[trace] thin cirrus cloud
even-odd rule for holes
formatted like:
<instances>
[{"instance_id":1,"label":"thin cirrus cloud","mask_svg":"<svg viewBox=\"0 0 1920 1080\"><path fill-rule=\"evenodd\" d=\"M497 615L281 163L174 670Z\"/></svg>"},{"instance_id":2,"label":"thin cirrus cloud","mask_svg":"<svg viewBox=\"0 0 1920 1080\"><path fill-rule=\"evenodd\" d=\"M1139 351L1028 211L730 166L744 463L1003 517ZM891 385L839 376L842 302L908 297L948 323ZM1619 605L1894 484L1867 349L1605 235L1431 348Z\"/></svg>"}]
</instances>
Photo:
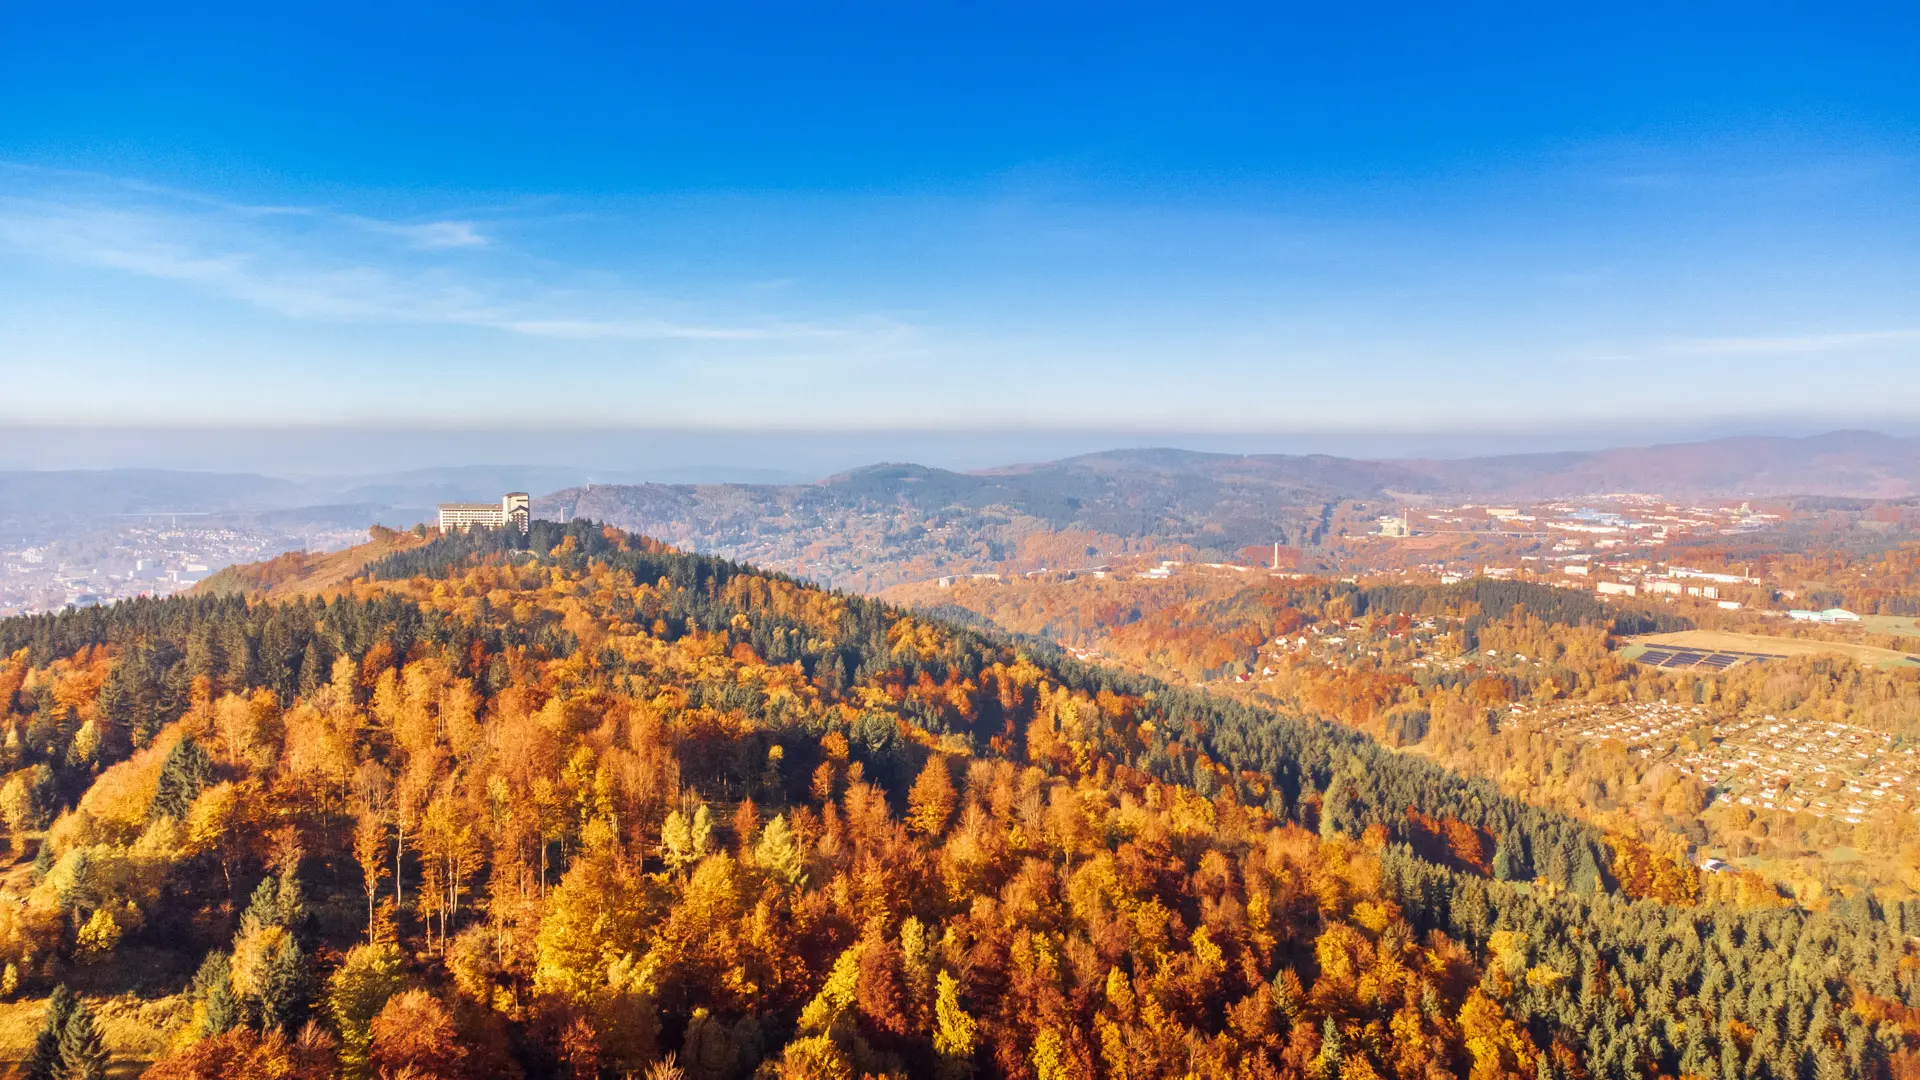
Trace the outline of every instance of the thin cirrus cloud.
<instances>
[{"instance_id":1,"label":"thin cirrus cloud","mask_svg":"<svg viewBox=\"0 0 1920 1080\"><path fill-rule=\"evenodd\" d=\"M438 221L415 224L401 224L366 218L352 218L354 223L364 228L402 238L417 248L425 250L484 247L491 243L491 239L481 233L476 223L464 221Z\"/></svg>"},{"instance_id":2,"label":"thin cirrus cloud","mask_svg":"<svg viewBox=\"0 0 1920 1080\"><path fill-rule=\"evenodd\" d=\"M544 280L567 272L511 253L477 222L462 220L397 221L312 207L237 205L194 193L88 175L13 167L0 174L15 190L0 189L0 246L31 256L70 265L111 270L182 285L292 319L469 327L537 338L613 342L673 341L708 342L838 341L868 345L908 337L911 329L885 317L826 322L756 316L729 320L684 317L690 305L599 282L586 286Z\"/></svg>"},{"instance_id":3,"label":"thin cirrus cloud","mask_svg":"<svg viewBox=\"0 0 1920 1080\"><path fill-rule=\"evenodd\" d=\"M1665 351L1682 355L1782 355L1849 351L1910 342L1920 342L1920 329L1886 330L1768 336L1717 337L1687 339L1670 344Z\"/></svg>"}]
</instances>

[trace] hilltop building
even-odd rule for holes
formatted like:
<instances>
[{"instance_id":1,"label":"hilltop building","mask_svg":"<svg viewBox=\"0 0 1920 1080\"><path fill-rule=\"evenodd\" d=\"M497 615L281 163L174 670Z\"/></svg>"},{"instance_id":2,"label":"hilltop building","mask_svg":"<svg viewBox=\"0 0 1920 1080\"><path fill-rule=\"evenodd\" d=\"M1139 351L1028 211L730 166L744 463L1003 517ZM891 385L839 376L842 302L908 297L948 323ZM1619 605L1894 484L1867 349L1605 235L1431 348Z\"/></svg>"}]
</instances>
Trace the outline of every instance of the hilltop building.
<instances>
[{"instance_id":1,"label":"hilltop building","mask_svg":"<svg viewBox=\"0 0 1920 1080\"><path fill-rule=\"evenodd\" d=\"M511 525L524 535L530 529L530 496L524 492L511 492L504 495L498 504L488 503L442 503L438 509L439 527L443 533L466 530L473 527L498 528Z\"/></svg>"},{"instance_id":2,"label":"hilltop building","mask_svg":"<svg viewBox=\"0 0 1920 1080\"><path fill-rule=\"evenodd\" d=\"M1378 519L1379 525L1377 535L1384 537L1405 538L1412 536L1413 532L1410 525L1410 518L1405 512L1397 516L1393 515L1383 516Z\"/></svg>"}]
</instances>

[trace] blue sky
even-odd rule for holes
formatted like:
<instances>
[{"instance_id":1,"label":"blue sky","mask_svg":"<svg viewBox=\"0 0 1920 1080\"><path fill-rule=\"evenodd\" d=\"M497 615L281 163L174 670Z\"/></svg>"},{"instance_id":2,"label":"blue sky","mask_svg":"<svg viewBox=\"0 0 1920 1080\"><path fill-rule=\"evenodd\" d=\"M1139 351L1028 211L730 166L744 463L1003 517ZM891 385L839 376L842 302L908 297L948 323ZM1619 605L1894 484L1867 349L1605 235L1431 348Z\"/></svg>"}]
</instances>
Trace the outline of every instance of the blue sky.
<instances>
[{"instance_id":1,"label":"blue sky","mask_svg":"<svg viewBox=\"0 0 1920 1080\"><path fill-rule=\"evenodd\" d=\"M1604 429L1613 426L1920 422L1920 17L1911 6L1335 5L1118 10L1112 5L408 5L19 5L0 5L0 416L12 423L500 424L806 429L1038 429L1314 432Z\"/></svg>"}]
</instances>

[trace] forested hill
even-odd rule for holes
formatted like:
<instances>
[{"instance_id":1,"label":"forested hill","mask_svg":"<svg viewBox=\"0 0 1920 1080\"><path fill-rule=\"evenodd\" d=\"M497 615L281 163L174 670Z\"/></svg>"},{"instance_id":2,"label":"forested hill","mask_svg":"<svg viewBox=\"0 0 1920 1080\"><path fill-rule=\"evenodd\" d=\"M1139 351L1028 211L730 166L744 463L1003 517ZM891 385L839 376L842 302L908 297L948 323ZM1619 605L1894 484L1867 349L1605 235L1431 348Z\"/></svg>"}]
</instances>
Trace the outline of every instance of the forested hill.
<instances>
[{"instance_id":1,"label":"forested hill","mask_svg":"<svg viewBox=\"0 0 1920 1080\"><path fill-rule=\"evenodd\" d=\"M158 1077L267 1076L924 1076L1885 1076L1920 1065L1920 906L1847 901L1819 914L1784 907L1762 890L1707 888L1685 864L1656 865L1590 828L1351 733L1070 661L1056 653L589 524L537 522L530 536L479 531L388 554L330 594L265 604L238 595L139 602L0 623L7 768L0 808L33 875L0 905L0 986L39 997L64 981L171 1001ZM59 998L33 1060L69 1070L90 1053L88 999ZM172 973L114 986L132 953L171 957Z\"/></svg>"},{"instance_id":2,"label":"forested hill","mask_svg":"<svg viewBox=\"0 0 1920 1080\"><path fill-rule=\"evenodd\" d=\"M1408 501L1573 498L1600 492L1661 492L1671 499L1808 495L1900 498L1920 490L1920 443L1863 432L1839 432L1806 438L1744 438L1648 447L1446 460L1375 461L1324 455L1206 453L1167 448L1123 449L966 473L907 463L879 463L803 484L590 484L554 491L535 500L535 512L558 519L593 518L688 548L728 555L862 592L969 572L1091 565L1149 551L1232 561L1277 542L1313 553L1340 542L1341 529Z\"/></svg>"},{"instance_id":3,"label":"forested hill","mask_svg":"<svg viewBox=\"0 0 1920 1080\"><path fill-rule=\"evenodd\" d=\"M1041 558L1101 561L1123 551L1182 546L1226 556L1249 544L1313 544L1322 540L1325 507L1351 498L1386 499L1391 491L1437 491L1434 480L1394 466L1321 455L1222 455L1162 449L1111 452L969 474L910 464L879 464L849 471L809 485L591 485L558 491L536 500L535 512L561 518L590 517L646 533L684 547L720 552L861 590L970 570L989 570L1009 559L1038 554L1023 545L1066 543Z\"/></svg>"}]
</instances>

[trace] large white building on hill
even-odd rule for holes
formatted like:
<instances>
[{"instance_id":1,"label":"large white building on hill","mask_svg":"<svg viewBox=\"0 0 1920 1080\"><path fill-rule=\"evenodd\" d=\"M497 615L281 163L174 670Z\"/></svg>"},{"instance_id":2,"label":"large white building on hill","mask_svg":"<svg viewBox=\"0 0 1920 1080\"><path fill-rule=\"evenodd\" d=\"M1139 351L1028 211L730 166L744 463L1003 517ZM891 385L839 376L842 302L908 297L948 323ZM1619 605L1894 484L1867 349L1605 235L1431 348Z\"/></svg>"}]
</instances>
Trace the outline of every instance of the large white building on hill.
<instances>
[{"instance_id":1,"label":"large white building on hill","mask_svg":"<svg viewBox=\"0 0 1920 1080\"><path fill-rule=\"evenodd\" d=\"M439 505L439 527L443 533L466 530L475 526L498 528L511 524L524 534L528 532L530 525L530 496L524 492L510 492L503 496L499 503L444 503Z\"/></svg>"}]
</instances>

